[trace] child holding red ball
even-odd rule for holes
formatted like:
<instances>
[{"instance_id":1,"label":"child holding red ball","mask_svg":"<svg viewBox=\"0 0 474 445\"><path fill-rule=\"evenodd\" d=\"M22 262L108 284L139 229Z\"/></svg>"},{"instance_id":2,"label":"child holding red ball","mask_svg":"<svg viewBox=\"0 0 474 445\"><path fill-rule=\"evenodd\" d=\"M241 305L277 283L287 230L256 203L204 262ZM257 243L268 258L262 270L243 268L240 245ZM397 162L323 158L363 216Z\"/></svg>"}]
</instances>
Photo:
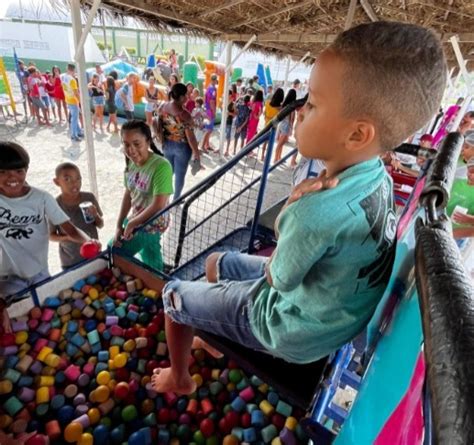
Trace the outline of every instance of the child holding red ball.
<instances>
[{"instance_id":1,"label":"child holding red ball","mask_svg":"<svg viewBox=\"0 0 474 445\"><path fill-rule=\"evenodd\" d=\"M13 142L0 142L0 300L0 316L4 332L10 332L11 328L6 306L6 298L49 277L48 260L49 224L56 225L74 241L81 244L90 240L88 236L73 225L54 199L49 193L31 186L25 181L29 165L29 155L23 147Z\"/></svg>"},{"instance_id":2,"label":"child holding red ball","mask_svg":"<svg viewBox=\"0 0 474 445\"><path fill-rule=\"evenodd\" d=\"M93 239L98 239L98 229L102 228L104 224L102 217L102 211L96 198L92 193L81 191L82 179L79 168L75 164L68 162L56 166L54 182L60 189L61 193L57 196L56 201L69 218L72 223ZM67 269L72 267L89 255L84 255L85 251L92 250L93 244L89 250L86 245L80 246L58 227L54 227L50 235L50 240L59 242L59 254L62 268ZM85 206L83 211L80 206Z\"/></svg>"}]
</instances>

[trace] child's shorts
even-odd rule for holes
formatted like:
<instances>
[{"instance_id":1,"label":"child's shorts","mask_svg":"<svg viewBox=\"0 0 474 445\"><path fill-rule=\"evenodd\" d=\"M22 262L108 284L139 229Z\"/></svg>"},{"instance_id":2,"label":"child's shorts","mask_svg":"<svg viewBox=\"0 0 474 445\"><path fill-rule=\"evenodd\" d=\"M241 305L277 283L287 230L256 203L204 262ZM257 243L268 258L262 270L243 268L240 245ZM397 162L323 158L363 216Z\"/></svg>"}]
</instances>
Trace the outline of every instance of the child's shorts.
<instances>
[{"instance_id":1,"label":"child's shorts","mask_svg":"<svg viewBox=\"0 0 474 445\"><path fill-rule=\"evenodd\" d=\"M10 304L7 297L15 294L27 288L32 285L44 280L50 276L48 270L45 270L29 278L22 278L15 275L4 276L0 276L0 297L6 299L8 304Z\"/></svg>"},{"instance_id":2,"label":"child's shorts","mask_svg":"<svg viewBox=\"0 0 474 445\"><path fill-rule=\"evenodd\" d=\"M42 96L41 99L42 100L46 107L47 108L51 107L51 100L49 96L47 94L46 96Z\"/></svg>"},{"instance_id":3,"label":"child's shorts","mask_svg":"<svg viewBox=\"0 0 474 445\"><path fill-rule=\"evenodd\" d=\"M213 116L209 116L208 114L208 119L209 121L204 127L207 132L215 130L214 129L215 121L215 117Z\"/></svg>"},{"instance_id":4,"label":"child's shorts","mask_svg":"<svg viewBox=\"0 0 474 445\"><path fill-rule=\"evenodd\" d=\"M147 102L145 106L145 111L148 112L153 113L155 109L156 105L156 104L151 102Z\"/></svg>"},{"instance_id":5,"label":"child's shorts","mask_svg":"<svg viewBox=\"0 0 474 445\"><path fill-rule=\"evenodd\" d=\"M39 97L35 96L30 98L33 105L39 109L45 110L46 108L46 106L42 99Z\"/></svg>"},{"instance_id":6,"label":"child's shorts","mask_svg":"<svg viewBox=\"0 0 474 445\"><path fill-rule=\"evenodd\" d=\"M267 259L263 257L253 256L231 252L227 252L222 254L217 263L219 283L210 283L199 281L185 281L175 280L168 283L163 290L163 302L166 314L176 323L183 324L226 338L250 348L261 351L267 351L257 339L251 330L250 319L253 298L265 281L264 270Z\"/></svg>"},{"instance_id":7,"label":"child's shorts","mask_svg":"<svg viewBox=\"0 0 474 445\"><path fill-rule=\"evenodd\" d=\"M234 136L234 140L238 140L240 138L241 140L245 140L247 133L247 126L245 126L238 132L236 127L236 130Z\"/></svg>"},{"instance_id":8,"label":"child's shorts","mask_svg":"<svg viewBox=\"0 0 474 445\"><path fill-rule=\"evenodd\" d=\"M105 97L103 96L93 96L92 98L92 102L94 106L104 106L105 104Z\"/></svg>"},{"instance_id":9,"label":"child's shorts","mask_svg":"<svg viewBox=\"0 0 474 445\"><path fill-rule=\"evenodd\" d=\"M226 127L226 140L229 141L230 141L231 137L232 129L232 124L227 124Z\"/></svg>"}]
</instances>

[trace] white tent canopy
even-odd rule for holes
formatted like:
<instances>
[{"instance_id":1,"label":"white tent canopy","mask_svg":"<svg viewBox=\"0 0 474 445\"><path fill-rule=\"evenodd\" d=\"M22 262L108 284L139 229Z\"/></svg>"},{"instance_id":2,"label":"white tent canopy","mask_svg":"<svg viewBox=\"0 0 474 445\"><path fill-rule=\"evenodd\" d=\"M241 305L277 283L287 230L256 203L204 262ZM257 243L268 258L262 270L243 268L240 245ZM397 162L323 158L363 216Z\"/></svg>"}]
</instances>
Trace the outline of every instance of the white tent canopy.
<instances>
[{"instance_id":1,"label":"white tent canopy","mask_svg":"<svg viewBox=\"0 0 474 445\"><path fill-rule=\"evenodd\" d=\"M54 25L26 23L2 21L0 27L0 55L11 56L14 47L19 58L27 61L44 60L48 60L62 62L69 62L73 61L75 53L75 48L72 29L70 27ZM91 63L104 63L105 59L92 36L90 34L87 38L84 46L86 62Z\"/></svg>"}]
</instances>

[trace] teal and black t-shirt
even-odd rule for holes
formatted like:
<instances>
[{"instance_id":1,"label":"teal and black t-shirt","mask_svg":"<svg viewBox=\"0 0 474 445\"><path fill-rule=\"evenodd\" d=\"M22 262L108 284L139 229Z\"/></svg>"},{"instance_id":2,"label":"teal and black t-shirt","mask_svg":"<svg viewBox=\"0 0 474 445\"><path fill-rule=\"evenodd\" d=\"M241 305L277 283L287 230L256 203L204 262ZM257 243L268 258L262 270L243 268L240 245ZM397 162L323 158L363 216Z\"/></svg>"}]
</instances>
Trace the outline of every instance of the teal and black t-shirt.
<instances>
[{"instance_id":1,"label":"teal and black t-shirt","mask_svg":"<svg viewBox=\"0 0 474 445\"><path fill-rule=\"evenodd\" d=\"M368 322L388 283L393 263L396 226L391 178L387 174L382 162L377 158L352 166L339 175L339 183L336 188L306 195L288 207L281 216L278 227L280 235L270 267L273 288L265 280L254 297L251 315L252 331L263 345L271 352L291 362L306 363L316 360L329 354L358 334Z\"/></svg>"}]
</instances>

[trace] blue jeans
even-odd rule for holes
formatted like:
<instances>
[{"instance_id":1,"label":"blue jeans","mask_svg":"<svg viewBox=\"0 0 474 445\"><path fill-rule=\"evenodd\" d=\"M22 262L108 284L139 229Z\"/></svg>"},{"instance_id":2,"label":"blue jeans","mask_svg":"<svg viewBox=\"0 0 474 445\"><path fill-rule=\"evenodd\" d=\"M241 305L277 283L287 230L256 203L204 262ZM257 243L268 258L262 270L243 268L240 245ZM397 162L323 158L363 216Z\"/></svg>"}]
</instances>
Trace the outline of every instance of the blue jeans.
<instances>
[{"instance_id":1,"label":"blue jeans","mask_svg":"<svg viewBox=\"0 0 474 445\"><path fill-rule=\"evenodd\" d=\"M219 283L210 283L199 281L183 281L175 280L168 283L163 290L163 302L166 314L176 323L183 324L227 338L255 350L266 351L264 347L254 335L251 328L250 321L253 299L265 281L264 270L267 258L242 254L234 252L226 252L220 256L217 264Z\"/></svg>"},{"instance_id":2,"label":"blue jeans","mask_svg":"<svg viewBox=\"0 0 474 445\"><path fill-rule=\"evenodd\" d=\"M78 105L74 105L68 104L68 108L70 115L70 137L73 138L77 138L79 137L81 133L79 125L79 107Z\"/></svg>"},{"instance_id":3,"label":"blue jeans","mask_svg":"<svg viewBox=\"0 0 474 445\"><path fill-rule=\"evenodd\" d=\"M182 190L184 186L185 178L192 152L192 151L187 142L176 142L168 140L165 140L163 147L163 152L165 157L170 163L172 167L175 179L174 196L174 201L176 201L181 195Z\"/></svg>"}]
</instances>

